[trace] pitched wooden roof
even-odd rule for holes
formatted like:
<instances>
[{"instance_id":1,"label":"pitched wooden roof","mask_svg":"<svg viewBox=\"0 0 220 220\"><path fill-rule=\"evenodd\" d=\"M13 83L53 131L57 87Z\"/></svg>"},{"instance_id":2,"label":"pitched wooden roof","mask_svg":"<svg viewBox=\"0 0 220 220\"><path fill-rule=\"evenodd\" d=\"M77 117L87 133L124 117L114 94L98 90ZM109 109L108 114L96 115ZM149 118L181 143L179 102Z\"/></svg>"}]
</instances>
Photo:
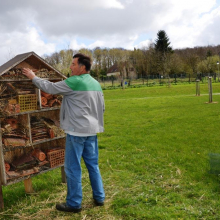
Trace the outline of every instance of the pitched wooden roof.
<instances>
[{"instance_id":1,"label":"pitched wooden roof","mask_svg":"<svg viewBox=\"0 0 220 220\"><path fill-rule=\"evenodd\" d=\"M11 69L15 67L21 63L22 62L28 60L26 61L33 65L31 66L39 66L39 65L45 68L47 68L54 71L61 76L65 78L66 78L66 76L52 66L34 52L30 52L26 53L20 54L16 56L7 62L0 66L0 76L7 72Z\"/></svg>"}]
</instances>

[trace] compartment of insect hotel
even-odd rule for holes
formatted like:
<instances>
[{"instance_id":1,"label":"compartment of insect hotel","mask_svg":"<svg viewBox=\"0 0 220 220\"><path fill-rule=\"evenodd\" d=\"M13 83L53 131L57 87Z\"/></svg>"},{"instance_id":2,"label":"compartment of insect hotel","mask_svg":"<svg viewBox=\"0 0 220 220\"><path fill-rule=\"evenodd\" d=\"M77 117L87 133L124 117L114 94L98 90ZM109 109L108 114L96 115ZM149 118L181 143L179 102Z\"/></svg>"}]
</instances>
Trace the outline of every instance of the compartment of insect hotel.
<instances>
[{"instance_id":1,"label":"compartment of insect hotel","mask_svg":"<svg viewBox=\"0 0 220 220\"><path fill-rule=\"evenodd\" d=\"M46 108L59 107L61 104L62 100L62 96L60 95L55 95L49 94L43 91L40 91L40 104L41 108Z\"/></svg>"},{"instance_id":2,"label":"compartment of insect hotel","mask_svg":"<svg viewBox=\"0 0 220 220\"><path fill-rule=\"evenodd\" d=\"M37 104L37 89L32 83L24 82L18 82L10 81L12 82L5 81L7 82L0 82L0 116L4 117L9 115L16 114L23 112L36 110L39 108Z\"/></svg>"},{"instance_id":3,"label":"compartment of insect hotel","mask_svg":"<svg viewBox=\"0 0 220 220\"><path fill-rule=\"evenodd\" d=\"M33 113L30 114L30 121L31 139L33 144L50 139L64 137L65 135L64 131L60 128L59 115L59 109L55 109L57 110L46 111L42 111Z\"/></svg>"},{"instance_id":4,"label":"compartment of insect hotel","mask_svg":"<svg viewBox=\"0 0 220 220\"><path fill-rule=\"evenodd\" d=\"M29 119L29 115L19 115L15 116L9 116L2 118L1 119L1 124L2 146L4 151L8 151L13 150L17 148L22 148L30 145Z\"/></svg>"},{"instance_id":5,"label":"compartment of insect hotel","mask_svg":"<svg viewBox=\"0 0 220 220\"><path fill-rule=\"evenodd\" d=\"M56 139L46 143L24 148L17 148L13 151L4 151L4 169L3 174L1 178L5 184L9 184L20 181L27 177L33 176L37 174L51 170L58 167L63 166L64 162L65 150L64 148L65 144L65 138L60 139Z\"/></svg>"}]
</instances>

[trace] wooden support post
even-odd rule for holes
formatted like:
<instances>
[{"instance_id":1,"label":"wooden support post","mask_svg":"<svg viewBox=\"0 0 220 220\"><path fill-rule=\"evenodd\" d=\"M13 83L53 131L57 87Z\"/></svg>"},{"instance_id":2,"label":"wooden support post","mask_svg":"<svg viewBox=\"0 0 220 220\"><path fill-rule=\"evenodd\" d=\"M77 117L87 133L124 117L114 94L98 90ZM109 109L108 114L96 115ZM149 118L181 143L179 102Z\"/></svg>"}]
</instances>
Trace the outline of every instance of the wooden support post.
<instances>
[{"instance_id":1,"label":"wooden support post","mask_svg":"<svg viewBox=\"0 0 220 220\"><path fill-rule=\"evenodd\" d=\"M212 77L209 77L208 80L209 96L209 103L212 103L213 99L212 101Z\"/></svg>"},{"instance_id":2,"label":"wooden support post","mask_svg":"<svg viewBox=\"0 0 220 220\"><path fill-rule=\"evenodd\" d=\"M0 181L0 209L3 210L4 208L4 204L3 195L2 188L1 179Z\"/></svg>"},{"instance_id":3,"label":"wooden support post","mask_svg":"<svg viewBox=\"0 0 220 220\"><path fill-rule=\"evenodd\" d=\"M2 171L3 173L2 168L2 167L0 164L0 209L3 210L4 208L4 201L3 197L2 184L2 177L3 179ZM0 158L0 162L3 166L3 160L4 159ZM2 135L0 135L0 142L1 144L2 142ZM0 152L2 152L2 145L0 144ZM0 122L0 131L1 129L1 120Z\"/></svg>"},{"instance_id":4,"label":"wooden support post","mask_svg":"<svg viewBox=\"0 0 220 220\"><path fill-rule=\"evenodd\" d=\"M61 170L62 183L66 183L67 181L66 182L66 177L64 169L64 165L63 167L62 165Z\"/></svg>"},{"instance_id":5,"label":"wooden support post","mask_svg":"<svg viewBox=\"0 0 220 220\"><path fill-rule=\"evenodd\" d=\"M200 80L196 80L196 96L200 96Z\"/></svg>"},{"instance_id":6,"label":"wooden support post","mask_svg":"<svg viewBox=\"0 0 220 220\"><path fill-rule=\"evenodd\" d=\"M29 179L25 179L24 182L25 192L28 193L33 193L34 191L32 186L32 182L31 178L27 178Z\"/></svg>"}]
</instances>

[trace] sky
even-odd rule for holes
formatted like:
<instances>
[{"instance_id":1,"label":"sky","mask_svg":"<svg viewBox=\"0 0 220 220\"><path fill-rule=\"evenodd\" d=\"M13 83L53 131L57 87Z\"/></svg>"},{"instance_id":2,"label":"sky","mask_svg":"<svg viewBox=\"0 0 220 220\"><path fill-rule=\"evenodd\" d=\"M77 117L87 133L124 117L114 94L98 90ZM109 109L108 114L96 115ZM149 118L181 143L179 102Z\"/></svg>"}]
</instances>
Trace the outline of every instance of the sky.
<instances>
[{"instance_id":1,"label":"sky","mask_svg":"<svg viewBox=\"0 0 220 220\"><path fill-rule=\"evenodd\" d=\"M173 49L179 49L188 47L203 46L213 46L220 45L220 0L115 0L6 0L0 0L0 66L16 55L28 52L33 51L40 56L49 55L64 49L70 49L77 50L83 48L94 49L95 47L108 48L116 48L120 47L131 50L138 48L148 47L150 43L155 42L159 30L164 30L168 36Z\"/></svg>"}]
</instances>

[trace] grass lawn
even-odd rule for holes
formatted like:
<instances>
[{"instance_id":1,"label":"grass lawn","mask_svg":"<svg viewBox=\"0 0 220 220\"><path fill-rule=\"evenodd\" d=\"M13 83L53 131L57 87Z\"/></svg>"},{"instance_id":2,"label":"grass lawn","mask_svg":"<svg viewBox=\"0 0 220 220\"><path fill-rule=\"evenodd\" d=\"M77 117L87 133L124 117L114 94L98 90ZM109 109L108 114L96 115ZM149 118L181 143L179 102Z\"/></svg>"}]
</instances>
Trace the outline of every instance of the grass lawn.
<instances>
[{"instance_id":1,"label":"grass lawn","mask_svg":"<svg viewBox=\"0 0 220 220\"><path fill-rule=\"evenodd\" d=\"M220 183L220 177L209 173L209 153L220 153L220 137L219 133L220 109L220 83L213 83L213 101L218 103L205 103L209 101L207 84L200 84L201 96L195 96L195 84L164 86L135 88L122 90L104 90L106 108L105 115L105 133L99 134L100 166L106 193L105 207L93 207L91 189L86 169L83 163L83 176L82 180L84 196L82 205L83 211L79 214L62 213L55 210L55 203L65 201L66 191L66 185L61 182L60 168L32 178L35 193L30 195L25 194L23 182L3 187L5 210L0 213L0 219L66 219L171 219L220 219Z\"/></svg>"}]
</instances>

